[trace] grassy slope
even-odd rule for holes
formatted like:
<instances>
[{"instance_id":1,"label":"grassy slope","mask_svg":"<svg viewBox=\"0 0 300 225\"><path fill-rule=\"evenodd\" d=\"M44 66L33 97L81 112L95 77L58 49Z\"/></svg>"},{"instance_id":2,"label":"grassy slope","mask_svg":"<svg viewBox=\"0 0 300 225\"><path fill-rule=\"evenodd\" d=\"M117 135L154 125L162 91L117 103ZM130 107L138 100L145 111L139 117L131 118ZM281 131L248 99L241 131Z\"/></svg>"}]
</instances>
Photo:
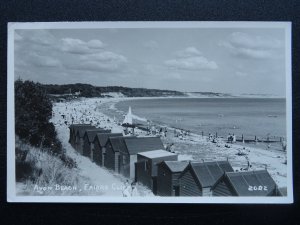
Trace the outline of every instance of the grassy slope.
<instances>
[{"instance_id":1,"label":"grassy slope","mask_svg":"<svg viewBox=\"0 0 300 225\"><path fill-rule=\"evenodd\" d=\"M55 191L56 184L63 186L82 186L86 180L86 179L78 175L77 168L70 168L66 167L64 163L57 157L47 151L37 148L31 146L26 144L19 140L16 140L16 148L18 148L23 152L27 152L26 158L24 162L31 167L30 172L22 179L17 183L17 194L20 195L75 195L79 194L79 189L70 191ZM36 185L40 187L52 187L51 191L48 189L45 191L37 190Z\"/></svg>"}]
</instances>

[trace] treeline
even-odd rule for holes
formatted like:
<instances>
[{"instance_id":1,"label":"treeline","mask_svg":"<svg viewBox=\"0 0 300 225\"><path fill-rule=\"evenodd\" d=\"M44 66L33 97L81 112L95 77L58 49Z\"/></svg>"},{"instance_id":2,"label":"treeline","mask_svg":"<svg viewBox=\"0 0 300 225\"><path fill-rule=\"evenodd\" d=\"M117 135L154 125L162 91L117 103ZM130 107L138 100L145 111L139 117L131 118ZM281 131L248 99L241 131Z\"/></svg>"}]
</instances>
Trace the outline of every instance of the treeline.
<instances>
[{"instance_id":1,"label":"treeline","mask_svg":"<svg viewBox=\"0 0 300 225\"><path fill-rule=\"evenodd\" d=\"M185 94L181 92L177 91L165 90L154 89L138 88L133 88L118 86L114 86L100 87L87 84L75 83L77 84L56 85L48 84L44 84L43 86L49 94L61 95L70 94L74 94L80 91L80 96L85 97L102 97L106 95L110 92L119 92L128 97L156 97L179 96L184 96Z\"/></svg>"},{"instance_id":2,"label":"treeline","mask_svg":"<svg viewBox=\"0 0 300 225\"><path fill-rule=\"evenodd\" d=\"M45 88L41 84L28 81L17 80L15 83L15 134L20 141L28 144L34 147L47 151L62 160L66 166L72 167L76 164L65 155L60 141L58 140L54 125L49 121L52 116L52 103ZM16 145L16 156L17 178L22 178L25 174L22 172L30 170L30 165L26 165L26 156L28 151L20 148L21 145ZM21 170L23 166L24 171Z\"/></svg>"}]
</instances>

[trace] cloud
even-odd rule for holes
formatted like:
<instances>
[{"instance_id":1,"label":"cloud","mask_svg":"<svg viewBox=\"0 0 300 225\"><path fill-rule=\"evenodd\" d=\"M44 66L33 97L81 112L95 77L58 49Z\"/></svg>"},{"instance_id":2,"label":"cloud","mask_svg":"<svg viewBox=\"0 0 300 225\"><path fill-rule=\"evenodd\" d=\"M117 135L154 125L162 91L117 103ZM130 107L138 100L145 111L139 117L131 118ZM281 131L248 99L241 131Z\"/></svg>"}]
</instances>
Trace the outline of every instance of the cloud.
<instances>
[{"instance_id":1,"label":"cloud","mask_svg":"<svg viewBox=\"0 0 300 225\"><path fill-rule=\"evenodd\" d=\"M102 72L121 72L121 69L125 68L127 61L126 57L117 53L108 50L108 47L100 40L93 39L88 41L86 41L76 38L64 37L66 38L56 37L54 32L47 30L28 30L24 31L19 31L15 33L15 47L16 52L15 63L16 68L20 71L25 70L30 71L34 71L39 68L45 70L50 69L50 71L54 73L54 71L72 75L74 75L75 70L88 72L92 72L98 75Z\"/></svg>"},{"instance_id":2,"label":"cloud","mask_svg":"<svg viewBox=\"0 0 300 225\"><path fill-rule=\"evenodd\" d=\"M55 38L49 31L45 30L35 30L31 31L27 30L16 30L15 35L16 37L16 33L18 35L18 39L23 41L27 43L27 42L31 44L47 46L52 45L54 42L55 44Z\"/></svg>"},{"instance_id":3,"label":"cloud","mask_svg":"<svg viewBox=\"0 0 300 225\"><path fill-rule=\"evenodd\" d=\"M165 64L170 67L173 68L187 70L195 70L212 69L217 69L218 67L216 63L214 61L210 61L205 58L206 57L200 56L198 57L192 57L176 59L173 59L165 61Z\"/></svg>"},{"instance_id":4,"label":"cloud","mask_svg":"<svg viewBox=\"0 0 300 225\"><path fill-rule=\"evenodd\" d=\"M122 63L127 62L127 58L122 55L118 54L108 51L105 51L97 53L88 55L84 55L79 58L82 60L87 60L103 62L113 62Z\"/></svg>"},{"instance_id":5,"label":"cloud","mask_svg":"<svg viewBox=\"0 0 300 225\"><path fill-rule=\"evenodd\" d=\"M123 68L127 61L127 59L125 56L111 52L107 51L102 51L104 52L100 52L92 54L84 55L80 56L78 61L75 63L70 63L66 66L71 69L83 70L94 71L106 71L110 72L117 71L122 68Z\"/></svg>"},{"instance_id":6,"label":"cloud","mask_svg":"<svg viewBox=\"0 0 300 225\"><path fill-rule=\"evenodd\" d=\"M199 56L203 54L196 48L194 47L187 47L186 49L179 51L178 51L176 55L179 57L186 57Z\"/></svg>"},{"instance_id":7,"label":"cloud","mask_svg":"<svg viewBox=\"0 0 300 225\"><path fill-rule=\"evenodd\" d=\"M241 57L257 59L262 59L273 58L278 56L277 50L283 47L282 41L269 37L255 36L240 32L233 32L228 39L228 40L220 42L219 45L224 47L228 49L233 55Z\"/></svg>"},{"instance_id":8,"label":"cloud","mask_svg":"<svg viewBox=\"0 0 300 225\"><path fill-rule=\"evenodd\" d=\"M252 49L241 48L236 51L236 53L237 55L244 56L252 58L260 59L271 58L273 56L272 52L267 50L253 49Z\"/></svg>"},{"instance_id":9,"label":"cloud","mask_svg":"<svg viewBox=\"0 0 300 225\"><path fill-rule=\"evenodd\" d=\"M71 38L62 38L61 41L61 51L69 53L75 55L79 55L79 57L75 57L72 62L68 62L65 66L70 69L89 71L102 72L100 71L111 72L117 71L121 68L123 68L127 61L127 59L125 56L109 51L105 50L105 45L102 41L98 40L83 41L83 40Z\"/></svg>"},{"instance_id":10,"label":"cloud","mask_svg":"<svg viewBox=\"0 0 300 225\"><path fill-rule=\"evenodd\" d=\"M176 54L177 57L174 59L167 60L163 63L167 66L174 69L187 70L214 70L218 68L218 65L213 61L209 61L206 57L202 56L201 52L194 47L189 47L181 51L178 51Z\"/></svg>"},{"instance_id":11,"label":"cloud","mask_svg":"<svg viewBox=\"0 0 300 225\"><path fill-rule=\"evenodd\" d=\"M96 49L100 48L100 49L104 47L104 44L99 40L91 40L87 42L87 44L89 47L90 48L96 48Z\"/></svg>"},{"instance_id":12,"label":"cloud","mask_svg":"<svg viewBox=\"0 0 300 225\"><path fill-rule=\"evenodd\" d=\"M94 52L104 47L104 44L99 40L91 40L87 42L83 41L79 39L67 38L63 38L61 41L61 45L59 46L62 51L74 54L89 54Z\"/></svg>"},{"instance_id":13,"label":"cloud","mask_svg":"<svg viewBox=\"0 0 300 225\"><path fill-rule=\"evenodd\" d=\"M260 36L251 36L245 33L239 32L233 32L231 36L231 43L237 46L244 48L261 49L266 49L279 48L282 46L282 42L276 39L268 38L264 38Z\"/></svg>"},{"instance_id":14,"label":"cloud","mask_svg":"<svg viewBox=\"0 0 300 225\"><path fill-rule=\"evenodd\" d=\"M41 67L61 67L62 65L60 61L52 57L48 56L42 56L35 53L30 53L28 56L28 61L32 63L31 64Z\"/></svg>"}]
</instances>

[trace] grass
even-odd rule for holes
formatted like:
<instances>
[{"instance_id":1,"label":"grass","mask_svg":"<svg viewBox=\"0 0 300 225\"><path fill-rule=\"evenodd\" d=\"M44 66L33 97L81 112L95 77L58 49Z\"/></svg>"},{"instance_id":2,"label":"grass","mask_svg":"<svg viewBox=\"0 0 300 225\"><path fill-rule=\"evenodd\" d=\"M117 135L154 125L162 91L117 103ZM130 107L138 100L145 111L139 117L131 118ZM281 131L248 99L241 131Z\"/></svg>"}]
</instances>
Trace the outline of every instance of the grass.
<instances>
[{"instance_id":1,"label":"grass","mask_svg":"<svg viewBox=\"0 0 300 225\"><path fill-rule=\"evenodd\" d=\"M61 159L61 157L52 153L46 149L42 149L31 146L17 139L16 144L16 167L17 189L17 194L22 195L80 195L82 194L79 187L82 187L87 180L83 177L78 175L78 169L75 167L71 167ZM58 187L60 187L58 191Z\"/></svg>"}]
</instances>

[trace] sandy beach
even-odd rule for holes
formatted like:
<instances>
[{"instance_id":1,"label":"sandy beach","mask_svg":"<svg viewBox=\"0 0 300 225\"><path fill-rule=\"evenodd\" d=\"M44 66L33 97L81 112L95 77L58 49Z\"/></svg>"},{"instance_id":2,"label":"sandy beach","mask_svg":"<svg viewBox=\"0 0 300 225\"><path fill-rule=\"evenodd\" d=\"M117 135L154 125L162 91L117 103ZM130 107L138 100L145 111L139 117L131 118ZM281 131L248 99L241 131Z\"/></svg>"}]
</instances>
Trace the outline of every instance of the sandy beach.
<instances>
[{"instance_id":1,"label":"sandy beach","mask_svg":"<svg viewBox=\"0 0 300 225\"><path fill-rule=\"evenodd\" d=\"M241 171L246 169L249 163L251 166L250 170L267 169L279 187L287 187L287 177L286 152L275 150L271 148L267 150L254 147L245 146L237 144L229 144L229 146L225 147L227 143L223 140L219 140L215 144L207 137L192 133L182 137L178 137L174 136L174 129L167 126L167 136L162 135L161 138L165 146L173 143L172 150L179 154L179 160L211 161L220 160L228 160L236 171ZM61 103L55 103L53 106L53 116L52 121L55 125L60 139L67 150L67 154L74 158L74 151L70 147L68 141L69 130L68 125L72 123L90 123L98 127L109 129L113 132L123 132L123 127L120 125L122 121L118 121L111 115L107 115L107 110L116 110L115 105L117 102L137 99L141 98L77 98L79 99ZM137 128L135 128L135 135L142 136L147 136L147 132ZM116 176L114 173L113 177L123 183L124 179L120 175ZM82 171L86 166L86 161L84 167L82 164ZM243 155L237 154L242 151ZM85 173L86 177L91 174ZM106 170L99 167L100 170ZM96 167L93 164L92 168ZM148 98L142 98L143 99L150 99Z\"/></svg>"}]
</instances>

